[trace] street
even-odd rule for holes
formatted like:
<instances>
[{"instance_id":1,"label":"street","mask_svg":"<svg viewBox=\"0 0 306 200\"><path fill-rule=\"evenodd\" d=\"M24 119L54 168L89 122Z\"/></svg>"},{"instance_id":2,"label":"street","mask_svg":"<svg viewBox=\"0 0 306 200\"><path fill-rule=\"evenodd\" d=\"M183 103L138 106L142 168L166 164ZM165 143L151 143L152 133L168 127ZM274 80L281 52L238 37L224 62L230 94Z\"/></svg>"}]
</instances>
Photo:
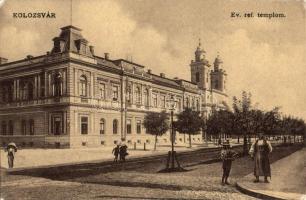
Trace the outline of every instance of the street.
<instances>
[{"instance_id":1,"label":"street","mask_svg":"<svg viewBox=\"0 0 306 200\"><path fill-rule=\"evenodd\" d=\"M186 172L168 173L159 173L157 172L165 167L165 161L161 162L161 160L142 162L132 162L112 164L111 166L86 165L76 166L69 169L65 168L52 169L51 171L47 169L30 171L16 172L4 176L1 188L1 197L5 199L168 199L172 200L177 199L256 199L243 194L236 190L235 185L235 181L253 172L253 161L248 157L242 157L233 162L230 180L231 186L221 186L221 162L205 163L205 158L198 158L196 156L188 156L188 161L182 162L184 167L193 160L194 164L189 164ZM271 163L297 150L295 145L290 147L280 147L275 149L271 156ZM195 162L201 163L201 159L204 164L197 164Z\"/></svg>"}]
</instances>

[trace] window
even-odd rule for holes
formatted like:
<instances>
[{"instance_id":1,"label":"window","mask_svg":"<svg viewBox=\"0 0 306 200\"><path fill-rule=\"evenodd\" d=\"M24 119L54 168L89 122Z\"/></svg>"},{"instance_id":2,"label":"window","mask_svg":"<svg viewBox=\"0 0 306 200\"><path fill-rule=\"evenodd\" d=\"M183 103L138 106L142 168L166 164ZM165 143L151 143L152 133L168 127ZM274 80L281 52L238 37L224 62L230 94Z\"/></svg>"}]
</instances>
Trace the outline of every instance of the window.
<instances>
[{"instance_id":1,"label":"window","mask_svg":"<svg viewBox=\"0 0 306 200\"><path fill-rule=\"evenodd\" d=\"M195 109L195 101L193 97L192 102L192 109Z\"/></svg>"},{"instance_id":2,"label":"window","mask_svg":"<svg viewBox=\"0 0 306 200\"><path fill-rule=\"evenodd\" d=\"M28 83L28 100L33 100L34 98L34 87L32 83Z\"/></svg>"},{"instance_id":3,"label":"window","mask_svg":"<svg viewBox=\"0 0 306 200\"><path fill-rule=\"evenodd\" d=\"M131 120L129 119L127 120L126 121L126 128L127 134L131 134Z\"/></svg>"},{"instance_id":4,"label":"window","mask_svg":"<svg viewBox=\"0 0 306 200\"><path fill-rule=\"evenodd\" d=\"M197 111L200 111L200 104L198 99L197 98L196 103Z\"/></svg>"},{"instance_id":5,"label":"window","mask_svg":"<svg viewBox=\"0 0 306 200\"><path fill-rule=\"evenodd\" d=\"M112 89L113 93L113 101L117 101L118 99L118 93L119 87L117 85L113 85Z\"/></svg>"},{"instance_id":6,"label":"window","mask_svg":"<svg viewBox=\"0 0 306 200\"><path fill-rule=\"evenodd\" d=\"M1 128L2 126L1 130L2 128L2 135L6 135L7 133L7 126L5 121L2 121Z\"/></svg>"},{"instance_id":7,"label":"window","mask_svg":"<svg viewBox=\"0 0 306 200\"><path fill-rule=\"evenodd\" d=\"M136 104L141 104L141 92L140 87L136 87L135 94L136 100Z\"/></svg>"},{"instance_id":8,"label":"window","mask_svg":"<svg viewBox=\"0 0 306 200\"><path fill-rule=\"evenodd\" d=\"M9 135L13 135L14 129L14 125L12 120L10 120L9 123Z\"/></svg>"},{"instance_id":9,"label":"window","mask_svg":"<svg viewBox=\"0 0 306 200\"><path fill-rule=\"evenodd\" d=\"M31 119L29 121L30 135L34 135L34 121L35 120Z\"/></svg>"},{"instance_id":10,"label":"window","mask_svg":"<svg viewBox=\"0 0 306 200\"><path fill-rule=\"evenodd\" d=\"M88 134L88 117L81 117L81 134Z\"/></svg>"},{"instance_id":11,"label":"window","mask_svg":"<svg viewBox=\"0 0 306 200\"><path fill-rule=\"evenodd\" d=\"M137 134L140 134L141 132L141 120L137 120L136 123Z\"/></svg>"},{"instance_id":12,"label":"window","mask_svg":"<svg viewBox=\"0 0 306 200\"><path fill-rule=\"evenodd\" d=\"M100 119L100 134L104 134L105 132L105 120L104 119Z\"/></svg>"},{"instance_id":13,"label":"window","mask_svg":"<svg viewBox=\"0 0 306 200\"><path fill-rule=\"evenodd\" d=\"M26 125L26 121L24 120L23 119L21 125L22 135L26 135L27 133Z\"/></svg>"},{"instance_id":14,"label":"window","mask_svg":"<svg viewBox=\"0 0 306 200\"><path fill-rule=\"evenodd\" d=\"M56 75L55 73L54 80L54 85L53 83L54 91L54 96L58 97L62 95L62 78L60 74L58 72Z\"/></svg>"},{"instance_id":15,"label":"window","mask_svg":"<svg viewBox=\"0 0 306 200\"><path fill-rule=\"evenodd\" d=\"M26 83L21 83L20 86L20 99L23 100L27 100L28 98L28 87Z\"/></svg>"},{"instance_id":16,"label":"window","mask_svg":"<svg viewBox=\"0 0 306 200\"><path fill-rule=\"evenodd\" d=\"M161 107L164 108L166 107L166 97L165 96L161 96Z\"/></svg>"},{"instance_id":17,"label":"window","mask_svg":"<svg viewBox=\"0 0 306 200\"><path fill-rule=\"evenodd\" d=\"M177 110L180 111L181 109L181 99L179 97L177 104Z\"/></svg>"},{"instance_id":18,"label":"window","mask_svg":"<svg viewBox=\"0 0 306 200\"><path fill-rule=\"evenodd\" d=\"M186 101L186 107L189 108L190 106L189 98L187 96Z\"/></svg>"},{"instance_id":19,"label":"window","mask_svg":"<svg viewBox=\"0 0 306 200\"><path fill-rule=\"evenodd\" d=\"M115 119L113 121L113 134L117 134L118 132L118 121L119 120Z\"/></svg>"},{"instance_id":20,"label":"window","mask_svg":"<svg viewBox=\"0 0 306 200\"><path fill-rule=\"evenodd\" d=\"M80 82L79 93L81 97L86 97L87 95L87 80L86 76L82 75L80 78Z\"/></svg>"},{"instance_id":21,"label":"window","mask_svg":"<svg viewBox=\"0 0 306 200\"><path fill-rule=\"evenodd\" d=\"M41 74L40 81L41 86L40 89L41 89L40 92L40 96L43 97L45 96L45 75L43 74Z\"/></svg>"},{"instance_id":22,"label":"window","mask_svg":"<svg viewBox=\"0 0 306 200\"><path fill-rule=\"evenodd\" d=\"M196 82L198 83L200 81L200 77L199 79L200 76L199 72L196 72Z\"/></svg>"},{"instance_id":23,"label":"window","mask_svg":"<svg viewBox=\"0 0 306 200\"><path fill-rule=\"evenodd\" d=\"M126 101L129 103L131 103L131 87L129 86L127 86L127 87L126 91L127 89L126 94Z\"/></svg>"},{"instance_id":24,"label":"window","mask_svg":"<svg viewBox=\"0 0 306 200\"><path fill-rule=\"evenodd\" d=\"M53 133L55 135L60 135L62 132L62 126L63 128L62 123L63 125L62 115L60 114L55 114L57 115L53 115L51 119L51 133Z\"/></svg>"},{"instance_id":25,"label":"window","mask_svg":"<svg viewBox=\"0 0 306 200\"><path fill-rule=\"evenodd\" d=\"M12 102L13 100L13 86L12 85L8 85L8 95L7 93L8 97L8 102Z\"/></svg>"},{"instance_id":26,"label":"window","mask_svg":"<svg viewBox=\"0 0 306 200\"><path fill-rule=\"evenodd\" d=\"M145 106L149 106L149 90L147 89L145 89L144 94L144 104Z\"/></svg>"},{"instance_id":27,"label":"window","mask_svg":"<svg viewBox=\"0 0 306 200\"><path fill-rule=\"evenodd\" d=\"M152 94L153 104L154 107L157 107L157 94Z\"/></svg>"},{"instance_id":28,"label":"window","mask_svg":"<svg viewBox=\"0 0 306 200\"><path fill-rule=\"evenodd\" d=\"M105 84L104 83L100 83L100 89L99 87L100 91L100 97L101 99L105 99Z\"/></svg>"}]
</instances>

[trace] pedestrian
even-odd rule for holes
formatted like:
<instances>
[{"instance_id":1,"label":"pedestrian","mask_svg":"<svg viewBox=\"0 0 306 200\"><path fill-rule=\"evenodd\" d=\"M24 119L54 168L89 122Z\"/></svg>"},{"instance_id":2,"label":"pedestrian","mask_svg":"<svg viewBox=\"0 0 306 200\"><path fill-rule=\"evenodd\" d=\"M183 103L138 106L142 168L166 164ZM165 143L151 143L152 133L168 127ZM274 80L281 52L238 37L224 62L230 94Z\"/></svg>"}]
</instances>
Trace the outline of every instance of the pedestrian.
<instances>
[{"instance_id":1,"label":"pedestrian","mask_svg":"<svg viewBox=\"0 0 306 200\"><path fill-rule=\"evenodd\" d=\"M12 142L8 144L6 148L6 149L8 153L7 155L8 159L8 164L9 168L13 168L14 166L14 160L15 154L17 151L17 147L15 143Z\"/></svg>"},{"instance_id":2,"label":"pedestrian","mask_svg":"<svg viewBox=\"0 0 306 200\"><path fill-rule=\"evenodd\" d=\"M221 156L223 172L222 179L222 185L226 184L229 185L228 178L230 173L232 162L237 156L238 154L233 150L232 150L228 139L227 141L223 143L223 147L221 151Z\"/></svg>"},{"instance_id":3,"label":"pedestrian","mask_svg":"<svg viewBox=\"0 0 306 200\"><path fill-rule=\"evenodd\" d=\"M119 153L120 149L120 145L115 145L117 146L113 148L112 152L114 155L114 162L117 162L118 160Z\"/></svg>"},{"instance_id":4,"label":"pedestrian","mask_svg":"<svg viewBox=\"0 0 306 200\"><path fill-rule=\"evenodd\" d=\"M259 133L259 137L258 138L252 145L249 152L251 156L254 160L254 174L255 178L254 182L256 183L259 182L259 176L264 176L264 181L265 183L269 183L268 178L266 177L270 177L271 180L271 171L269 159L269 155L272 151L272 147L269 141L264 137L263 133Z\"/></svg>"},{"instance_id":5,"label":"pedestrian","mask_svg":"<svg viewBox=\"0 0 306 200\"><path fill-rule=\"evenodd\" d=\"M122 144L120 147L119 153L120 155L120 161L125 162L126 159L124 158L128 155L127 151L127 147L126 144Z\"/></svg>"}]
</instances>

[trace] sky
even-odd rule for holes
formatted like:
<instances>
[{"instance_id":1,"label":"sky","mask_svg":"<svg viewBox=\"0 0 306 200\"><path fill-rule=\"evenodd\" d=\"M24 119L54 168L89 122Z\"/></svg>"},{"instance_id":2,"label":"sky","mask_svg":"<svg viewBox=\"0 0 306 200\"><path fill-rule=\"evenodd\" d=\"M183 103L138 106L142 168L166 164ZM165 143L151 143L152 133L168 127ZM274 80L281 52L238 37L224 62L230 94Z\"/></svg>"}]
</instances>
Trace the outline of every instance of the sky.
<instances>
[{"instance_id":1,"label":"sky","mask_svg":"<svg viewBox=\"0 0 306 200\"><path fill-rule=\"evenodd\" d=\"M280 105L282 114L292 115L306 119L306 90L305 86L306 68L306 26L305 1L297 0L277 0L272 1L262 0L140 0L72 0L72 7L70 0L0 0L0 57L5 57L12 61L25 58L27 54L35 56L44 54L52 49L52 39L59 35L61 27L71 24L82 29L82 34L95 48L96 55L103 56L105 52L110 53L110 59L129 58L157 74L163 72L170 78L177 77L190 80L190 62L194 57L199 38L211 65L218 53L224 62L223 67L229 76L227 86L229 97L240 96L243 90L251 92L253 104L258 103L260 109L268 110ZM37 19L13 18L13 13L44 12L56 12L56 19ZM257 13L284 13L286 18L257 18ZM248 18L243 17L235 18L231 17L232 12L243 14L253 12L254 17Z\"/></svg>"}]
</instances>

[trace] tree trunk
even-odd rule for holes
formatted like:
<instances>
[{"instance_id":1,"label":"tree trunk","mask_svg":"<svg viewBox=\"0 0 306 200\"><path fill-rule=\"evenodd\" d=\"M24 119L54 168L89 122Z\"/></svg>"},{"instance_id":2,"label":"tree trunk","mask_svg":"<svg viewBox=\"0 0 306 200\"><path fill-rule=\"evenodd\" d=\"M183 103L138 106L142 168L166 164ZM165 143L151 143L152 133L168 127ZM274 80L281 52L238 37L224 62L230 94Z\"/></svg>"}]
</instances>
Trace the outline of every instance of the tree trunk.
<instances>
[{"instance_id":1,"label":"tree trunk","mask_svg":"<svg viewBox=\"0 0 306 200\"><path fill-rule=\"evenodd\" d=\"M240 142L240 136L238 134L238 145Z\"/></svg>"},{"instance_id":2,"label":"tree trunk","mask_svg":"<svg viewBox=\"0 0 306 200\"><path fill-rule=\"evenodd\" d=\"M294 133L294 142L292 143L295 143L296 139L296 135Z\"/></svg>"},{"instance_id":3,"label":"tree trunk","mask_svg":"<svg viewBox=\"0 0 306 200\"><path fill-rule=\"evenodd\" d=\"M248 150L247 137L248 136L244 135L243 140L243 149L244 155L247 155L248 154Z\"/></svg>"},{"instance_id":4,"label":"tree trunk","mask_svg":"<svg viewBox=\"0 0 306 200\"><path fill-rule=\"evenodd\" d=\"M189 147L191 148L192 147L191 142L191 134L189 134Z\"/></svg>"},{"instance_id":5,"label":"tree trunk","mask_svg":"<svg viewBox=\"0 0 306 200\"><path fill-rule=\"evenodd\" d=\"M157 135L155 135L155 142L154 147L154 151L156 151L157 139Z\"/></svg>"}]
</instances>

